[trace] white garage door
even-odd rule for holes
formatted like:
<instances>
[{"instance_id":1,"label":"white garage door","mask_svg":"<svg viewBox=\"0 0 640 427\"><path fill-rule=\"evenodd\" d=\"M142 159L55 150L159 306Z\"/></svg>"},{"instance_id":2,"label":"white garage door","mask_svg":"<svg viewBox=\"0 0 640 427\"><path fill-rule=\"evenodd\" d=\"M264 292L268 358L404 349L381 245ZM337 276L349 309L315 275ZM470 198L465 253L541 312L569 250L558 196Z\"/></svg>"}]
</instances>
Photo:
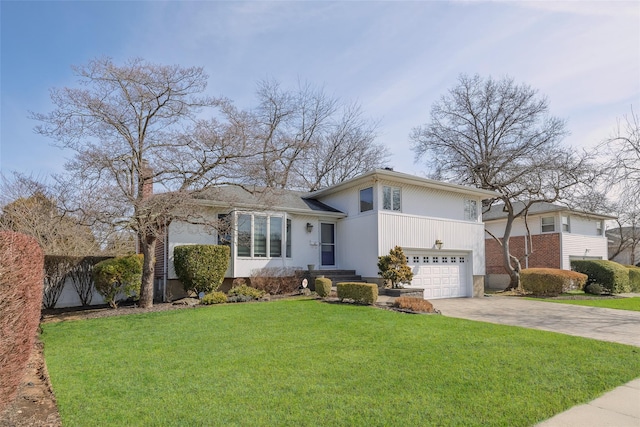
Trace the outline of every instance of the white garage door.
<instances>
[{"instance_id":1,"label":"white garage door","mask_svg":"<svg viewBox=\"0 0 640 427\"><path fill-rule=\"evenodd\" d=\"M465 297L470 296L471 288L467 272L468 257L456 255L448 255L426 253L422 254L408 254L408 263L414 274L411 287L424 288L424 299L430 299L460 297Z\"/></svg>"}]
</instances>

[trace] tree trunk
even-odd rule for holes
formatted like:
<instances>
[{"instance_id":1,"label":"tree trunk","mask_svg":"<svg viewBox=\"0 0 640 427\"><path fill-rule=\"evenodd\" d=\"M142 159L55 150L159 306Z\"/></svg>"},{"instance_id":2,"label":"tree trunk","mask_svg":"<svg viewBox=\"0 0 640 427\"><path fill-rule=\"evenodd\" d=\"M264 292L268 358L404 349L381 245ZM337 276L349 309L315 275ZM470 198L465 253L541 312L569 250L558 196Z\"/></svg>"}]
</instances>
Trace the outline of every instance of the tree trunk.
<instances>
[{"instance_id":1,"label":"tree trunk","mask_svg":"<svg viewBox=\"0 0 640 427\"><path fill-rule=\"evenodd\" d=\"M502 243L503 253L503 259L504 267L507 271L510 277L510 282L505 290L514 290L521 291L520 272L520 264L518 260L510 254L510 247L509 242L514 220L514 216L512 212L508 212L506 225ZM512 260L515 264L515 266L512 265Z\"/></svg>"},{"instance_id":2,"label":"tree trunk","mask_svg":"<svg viewBox=\"0 0 640 427\"><path fill-rule=\"evenodd\" d=\"M145 235L144 233L140 233L139 238L141 251L144 257L143 262L142 281L140 291L139 305L143 308L153 307L154 280L155 258L155 250L157 239L156 235Z\"/></svg>"}]
</instances>

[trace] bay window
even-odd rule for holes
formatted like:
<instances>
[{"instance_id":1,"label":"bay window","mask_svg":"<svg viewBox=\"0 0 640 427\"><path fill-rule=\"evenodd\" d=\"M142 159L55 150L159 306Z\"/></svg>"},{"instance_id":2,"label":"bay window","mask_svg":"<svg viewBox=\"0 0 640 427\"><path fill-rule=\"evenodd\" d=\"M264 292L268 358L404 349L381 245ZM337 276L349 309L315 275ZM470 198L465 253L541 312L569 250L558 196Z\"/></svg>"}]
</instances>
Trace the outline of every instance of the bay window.
<instances>
[{"instance_id":1,"label":"bay window","mask_svg":"<svg viewBox=\"0 0 640 427\"><path fill-rule=\"evenodd\" d=\"M237 257L244 257L267 258L278 258L282 257L282 250L283 220L282 216L259 214L237 214ZM290 239L290 220L287 220L287 257L290 257L291 246Z\"/></svg>"}]
</instances>

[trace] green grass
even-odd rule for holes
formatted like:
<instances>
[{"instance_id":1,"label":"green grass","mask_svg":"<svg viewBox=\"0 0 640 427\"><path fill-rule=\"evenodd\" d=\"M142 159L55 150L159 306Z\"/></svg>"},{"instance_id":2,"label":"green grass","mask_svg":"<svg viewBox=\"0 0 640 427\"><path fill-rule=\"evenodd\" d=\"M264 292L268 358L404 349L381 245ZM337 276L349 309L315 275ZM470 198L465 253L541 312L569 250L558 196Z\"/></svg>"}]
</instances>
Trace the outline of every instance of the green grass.
<instances>
[{"instance_id":1,"label":"green grass","mask_svg":"<svg viewBox=\"0 0 640 427\"><path fill-rule=\"evenodd\" d=\"M102 425L187 426L217 425L230 426L338 426L427 425L478 426L528 426L595 397L640 375L640 348L545 332L431 315L409 315L366 307L299 300L252 304L234 304L128 316L44 324L42 337L45 343L45 356L64 426Z\"/></svg>"},{"instance_id":2,"label":"green grass","mask_svg":"<svg viewBox=\"0 0 640 427\"><path fill-rule=\"evenodd\" d=\"M606 308L635 311L640 311L640 297L632 297L630 298L619 298L613 299L609 298L605 299L586 299L582 300L578 299L556 299L534 298L526 298L529 299L550 302L567 304L587 306Z\"/></svg>"}]
</instances>

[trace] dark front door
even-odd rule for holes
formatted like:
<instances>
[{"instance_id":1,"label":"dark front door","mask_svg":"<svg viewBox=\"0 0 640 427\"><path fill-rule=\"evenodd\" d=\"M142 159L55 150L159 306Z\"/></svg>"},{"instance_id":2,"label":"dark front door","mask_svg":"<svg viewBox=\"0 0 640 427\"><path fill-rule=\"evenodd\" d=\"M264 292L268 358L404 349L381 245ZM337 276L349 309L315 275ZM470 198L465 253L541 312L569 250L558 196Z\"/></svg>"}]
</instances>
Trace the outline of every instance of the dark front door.
<instances>
[{"instance_id":1,"label":"dark front door","mask_svg":"<svg viewBox=\"0 0 640 427\"><path fill-rule=\"evenodd\" d=\"M321 223L321 266L335 266L335 224L331 223Z\"/></svg>"}]
</instances>

